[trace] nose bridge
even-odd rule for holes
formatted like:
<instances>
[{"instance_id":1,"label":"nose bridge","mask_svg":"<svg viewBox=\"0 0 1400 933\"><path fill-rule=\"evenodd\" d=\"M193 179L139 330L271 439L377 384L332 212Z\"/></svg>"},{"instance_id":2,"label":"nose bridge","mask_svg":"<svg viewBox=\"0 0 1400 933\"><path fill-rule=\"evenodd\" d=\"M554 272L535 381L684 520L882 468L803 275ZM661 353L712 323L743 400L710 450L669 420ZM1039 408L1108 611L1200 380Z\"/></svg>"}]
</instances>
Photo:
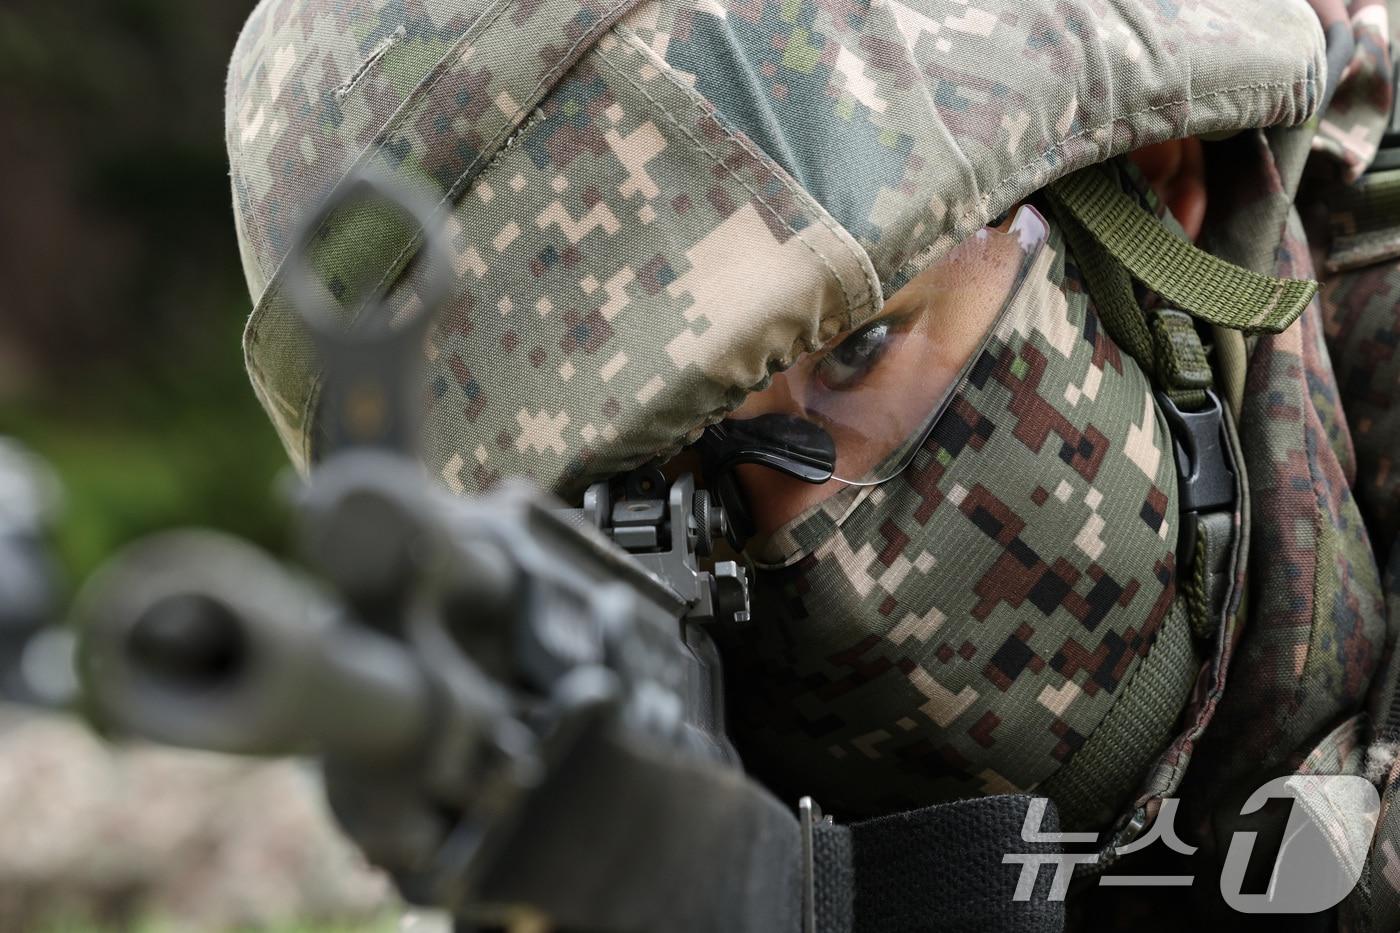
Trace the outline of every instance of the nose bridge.
<instances>
[{"instance_id":1,"label":"nose bridge","mask_svg":"<svg viewBox=\"0 0 1400 933\"><path fill-rule=\"evenodd\" d=\"M743 404L733 413L733 417L743 419L756 417L767 414L784 414L799 415L803 414L803 408L796 395L797 388L796 381L788 372L779 372L773 376L768 387L760 391L750 394Z\"/></svg>"}]
</instances>

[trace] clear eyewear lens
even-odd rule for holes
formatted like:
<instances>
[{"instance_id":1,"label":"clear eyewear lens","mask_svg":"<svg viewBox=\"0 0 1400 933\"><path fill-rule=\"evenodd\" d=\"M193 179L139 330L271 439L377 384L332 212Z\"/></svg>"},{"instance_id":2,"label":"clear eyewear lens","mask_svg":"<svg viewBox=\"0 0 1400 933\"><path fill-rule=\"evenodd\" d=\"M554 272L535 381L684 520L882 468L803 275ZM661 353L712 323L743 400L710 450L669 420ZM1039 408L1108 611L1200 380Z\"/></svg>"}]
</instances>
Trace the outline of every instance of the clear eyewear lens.
<instances>
[{"instance_id":1,"label":"clear eyewear lens","mask_svg":"<svg viewBox=\"0 0 1400 933\"><path fill-rule=\"evenodd\" d=\"M731 416L739 420L777 411L813 422L829 434L836 450L835 478L849 485L873 485L887 481L905 468L931 431L950 395L1016 296L1049 236L1048 222L1031 206L1023 205L1001 226L987 227L963 241L949 255L915 277L888 300L880 316L798 360Z\"/></svg>"}]
</instances>

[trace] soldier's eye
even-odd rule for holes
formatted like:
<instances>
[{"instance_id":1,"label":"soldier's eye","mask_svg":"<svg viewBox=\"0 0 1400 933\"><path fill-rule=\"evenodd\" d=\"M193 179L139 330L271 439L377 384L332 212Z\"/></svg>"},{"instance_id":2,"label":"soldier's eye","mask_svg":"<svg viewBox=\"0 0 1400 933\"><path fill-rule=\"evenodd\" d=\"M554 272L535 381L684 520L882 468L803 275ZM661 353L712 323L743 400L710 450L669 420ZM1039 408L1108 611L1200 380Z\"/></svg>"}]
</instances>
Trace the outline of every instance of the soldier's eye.
<instances>
[{"instance_id":1,"label":"soldier's eye","mask_svg":"<svg viewBox=\"0 0 1400 933\"><path fill-rule=\"evenodd\" d=\"M902 332L898 321L886 318L867 325L849 335L836 346L826 352L817 363L816 373L821 384L828 389L837 391L849 389L860 383L880 363Z\"/></svg>"}]
</instances>

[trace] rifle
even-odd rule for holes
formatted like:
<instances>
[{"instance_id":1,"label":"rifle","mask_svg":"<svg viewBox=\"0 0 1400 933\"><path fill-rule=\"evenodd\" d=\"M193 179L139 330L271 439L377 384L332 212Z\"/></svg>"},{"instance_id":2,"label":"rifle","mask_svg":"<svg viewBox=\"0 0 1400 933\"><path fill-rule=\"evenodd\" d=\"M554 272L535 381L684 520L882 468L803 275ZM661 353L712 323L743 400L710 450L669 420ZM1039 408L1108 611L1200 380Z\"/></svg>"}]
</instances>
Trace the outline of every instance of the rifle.
<instances>
[{"instance_id":1,"label":"rifle","mask_svg":"<svg viewBox=\"0 0 1400 933\"><path fill-rule=\"evenodd\" d=\"M802 821L744 773L724 732L720 660L707 626L748 622L745 569L732 561L700 566L728 525L723 509L687 475L670 482L654 467L588 488L581 508L569 509L522 483L466 499L429 484L415 456L416 366L433 309L447 293L445 239L436 214L381 177L361 174L309 221L300 243L332 212L363 196L387 202L421 228L428 269L417 314L392 314L380 293L349 328L340 322L302 247L288 261L291 286L323 361L323 456L296 499L299 551L311 577L245 544L207 532L178 532L138 543L108 564L86 587L76 607L82 634L80 665L92 718L105 728L182 746L253 755L318 756L332 813L371 860L389 871L408 900L451 910L462 930L532 914L571 930L816 930L812 841L820 816L804 801Z\"/></svg>"},{"instance_id":2,"label":"rifle","mask_svg":"<svg viewBox=\"0 0 1400 933\"><path fill-rule=\"evenodd\" d=\"M381 177L361 173L312 218L288 262L295 298L322 357L322 457L296 499L299 549L309 577L236 540L203 532L176 533L137 543L95 576L79 598L80 662L92 719L108 729L190 747L255 755L305 754L319 758L331 812L371 861L390 872L407 901L448 909L463 932L528 919L571 930L790 933L923 928L1057 930L1064 924L1062 902L1012 893L1018 874L1003 867L1004 852L1056 853L1057 843L1023 835L1023 817L1054 834L1054 808L1022 796L986 797L838 827L805 797L794 812L745 774L725 733L721 666L711 627L751 624L746 570L733 561L706 562L717 539L731 536L731 516L686 474L669 481L655 466L592 485L574 510L519 482L478 497L458 497L428 482L416 457L417 365L433 309L447 293L445 238L435 212ZM335 303L311 271L305 247L327 216L361 195L389 203L421 231L426 268L416 307L391 314L384 293L375 294L348 328L326 309ZM749 457L751 439L736 431L726 457Z\"/></svg>"}]
</instances>

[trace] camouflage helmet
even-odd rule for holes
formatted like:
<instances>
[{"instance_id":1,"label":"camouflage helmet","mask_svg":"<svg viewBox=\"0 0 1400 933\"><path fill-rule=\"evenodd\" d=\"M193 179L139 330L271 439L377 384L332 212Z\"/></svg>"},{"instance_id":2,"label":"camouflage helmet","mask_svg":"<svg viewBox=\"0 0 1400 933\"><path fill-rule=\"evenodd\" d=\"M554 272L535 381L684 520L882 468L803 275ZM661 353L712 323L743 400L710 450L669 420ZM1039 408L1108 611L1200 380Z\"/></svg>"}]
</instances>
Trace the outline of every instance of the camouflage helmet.
<instances>
[{"instance_id":1,"label":"camouflage helmet","mask_svg":"<svg viewBox=\"0 0 1400 933\"><path fill-rule=\"evenodd\" d=\"M264 0L238 43L229 84L228 129L240 242L255 307L244 341L253 382L294 462L305 469L317 456L318 362L284 288L286 258L306 213L362 166L387 171L446 211L455 293L429 338L425 462L447 487L466 494L518 473L568 496L585 484L678 450L803 353L870 319L894 291L998 215L1058 178L1148 144L1191 135L1304 124L1316 110L1324 81L1323 32L1304 0L1143 4L1128 0L815 3L808 0L627 4L566 0L517 5L414 0L381 8L316 0ZM411 303L424 275L410 234L346 214L316 230L313 260L345 307L355 307L357 271L394 281L399 300ZM1108 719L1140 669L1124 661L1086 728ZM1089 736L1077 730L1056 761L1071 759ZM983 784L1027 786L1022 774ZM976 734L958 749L976 756ZM1131 733L1132 713L1115 717Z\"/></svg>"},{"instance_id":2,"label":"camouflage helmet","mask_svg":"<svg viewBox=\"0 0 1400 933\"><path fill-rule=\"evenodd\" d=\"M282 265L302 217L359 164L380 164L449 206L458 293L431 341L426 454L431 471L454 490L478 491L500 476L522 474L565 492L673 449L729 410L797 354L873 316L886 296L964 237L1053 179L1147 144L1189 135L1304 122L1318 105L1324 69L1322 32L1304 0L1143 4L1130 0L783 2L645 2L632 9L602 0L558 0L516 5L480 0L413 0L393 4L263 0L235 49L228 86L227 127L239 241L254 308L244 341L252 381L294 463L305 469L314 451L317 363L284 294ZM329 263L391 265L401 248L377 257L366 233L337 230Z\"/></svg>"}]
</instances>

